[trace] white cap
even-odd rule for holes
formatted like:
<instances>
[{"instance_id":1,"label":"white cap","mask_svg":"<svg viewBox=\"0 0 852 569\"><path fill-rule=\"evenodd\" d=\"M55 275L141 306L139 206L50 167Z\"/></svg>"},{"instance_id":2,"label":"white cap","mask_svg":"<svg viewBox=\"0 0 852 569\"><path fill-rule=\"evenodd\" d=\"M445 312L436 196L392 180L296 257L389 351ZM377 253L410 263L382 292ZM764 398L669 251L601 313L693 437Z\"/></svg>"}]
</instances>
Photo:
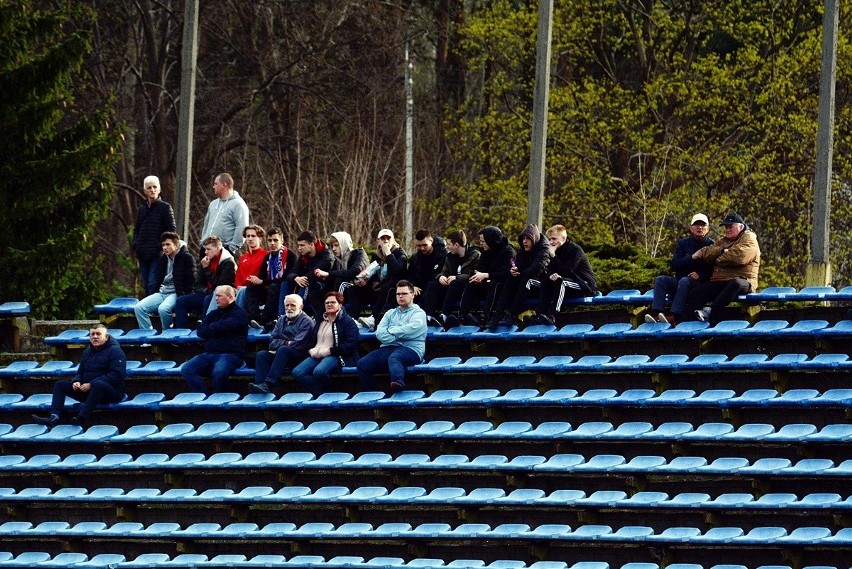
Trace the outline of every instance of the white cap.
<instances>
[{"instance_id":1,"label":"white cap","mask_svg":"<svg viewBox=\"0 0 852 569\"><path fill-rule=\"evenodd\" d=\"M381 229L378 234L376 238L381 238L384 236L389 236L393 240L394 236L393 232L389 229Z\"/></svg>"},{"instance_id":2,"label":"white cap","mask_svg":"<svg viewBox=\"0 0 852 569\"><path fill-rule=\"evenodd\" d=\"M707 225L709 225L709 221L706 215L702 213L698 213L693 216L690 225L693 225L700 221Z\"/></svg>"}]
</instances>

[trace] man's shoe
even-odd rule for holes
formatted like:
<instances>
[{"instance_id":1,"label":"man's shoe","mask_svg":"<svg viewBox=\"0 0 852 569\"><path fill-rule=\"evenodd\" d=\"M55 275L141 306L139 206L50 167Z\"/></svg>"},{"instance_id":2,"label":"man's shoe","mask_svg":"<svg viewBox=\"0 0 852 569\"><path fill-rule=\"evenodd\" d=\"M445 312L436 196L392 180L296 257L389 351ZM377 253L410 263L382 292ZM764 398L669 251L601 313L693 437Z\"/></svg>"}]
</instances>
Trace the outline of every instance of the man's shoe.
<instances>
[{"instance_id":1,"label":"man's shoe","mask_svg":"<svg viewBox=\"0 0 852 569\"><path fill-rule=\"evenodd\" d=\"M78 415L70 419L70 423L73 425L78 425L84 429L88 428L91 424L91 420L87 418Z\"/></svg>"},{"instance_id":2,"label":"man's shoe","mask_svg":"<svg viewBox=\"0 0 852 569\"><path fill-rule=\"evenodd\" d=\"M481 326L481 321L472 314L468 314L464 316L462 320L465 325L469 325L479 327Z\"/></svg>"},{"instance_id":3,"label":"man's shoe","mask_svg":"<svg viewBox=\"0 0 852 569\"><path fill-rule=\"evenodd\" d=\"M703 308L695 311L696 318L700 321L704 322L708 322L710 318L710 308Z\"/></svg>"},{"instance_id":4,"label":"man's shoe","mask_svg":"<svg viewBox=\"0 0 852 569\"><path fill-rule=\"evenodd\" d=\"M537 324L548 325L555 325L555 317L550 315L542 314L537 317Z\"/></svg>"},{"instance_id":5,"label":"man's shoe","mask_svg":"<svg viewBox=\"0 0 852 569\"><path fill-rule=\"evenodd\" d=\"M662 312L657 315L657 321L661 323L671 323L671 320Z\"/></svg>"},{"instance_id":6,"label":"man's shoe","mask_svg":"<svg viewBox=\"0 0 852 569\"><path fill-rule=\"evenodd\" d=\"M389 387L389 392L392 394L398 393L404 390L406 388L403 384L396 381L391 381Z\"/></svg>"},{"instance_id":7,"label":"man's shoe","mask_svg":"<svg viewBox=\"0 0 852 569\"><path fill-rule=\"evenodd\" d=\"M646 313L644 317L645 324L646 323L654 323L659 321L652 315L653 314L648 313Z\"/></svg>"},{"instance_id":8,"label":"man's shoe","mask_svg":"<svg viewBox=\"0 0 852 569\"><path fill-rule=\"evenodd\" d=\"M497 328L501 323L503 319L503 315L500 313L493 313L488 319L485 327L490 330Z\"/></svg>"},{"instance_id":9,"label":"man's shoe","mask_svg":"<svg viewBox=\"0 0 852 569\"><path fill-rule=\"evenodd\" d=\"M449 329L455 327L462 325L458 318L454 315L444 315L444 325L445 329Z\"/></svg>"},{"instance_id":10,"label":"man's shoe","mask_svg":"<svg viewBox=\"0 0 852 569\"><path fill-rule=\"evenodd\" d=\"M427 326L439 327L443 327L443 325L436 317L429 315L431 316L427 316Z\"/></svg>"},{"instance_id":11,"label":"man's shoe","mask_svg":"<svg viewBox=\"0 0 852 569\"><path fill-rule=\"evenodd\" d=\"M503 315L499 321L498 326L512 326L515 322L515 317L509 313Z\"/></svg>"},{"instance_id":12,"label":"man's shoe","mask_svg":"<svg viewBox=\"0 0 852 569\"><path fill-rule=\"evenodd\" d=\"M267 394L272 392L268 383L266 381L261 383L250 383L248 386L250 392L252 393Z\"/></svg>"},{"instance_id":13,"label":"man's shoe","mask_svg":"<svg viewBox=\"0 0 852 569\"><path fill-rule=\"evenodd\" d=\"M536 314L528 315L522 318L522 323L527 326L539 324L540 319L540 315Z\"/></svg>"},{"instance_id":14,"label":"man's shoe","mask_svg":"<svg viewBox=\"0 0 852 569\"><path fill-rule=\"evenodd\" d=\"M252 319L249 324L249 327L262 330L263 328L256 320Z\"/></svg>"},{"instance_id":15,"label":"man's shoe","mask_svg":"<svg viewBox=\"0 0 852 569\"><path fill-rule=\"evenodd\" d=\"M31 418L34 423L46 426L52 428L59 424L60 419L58 415L54 414L50 414L49 416L44 416L32 415Z\"/></svg>"}]
</instances>

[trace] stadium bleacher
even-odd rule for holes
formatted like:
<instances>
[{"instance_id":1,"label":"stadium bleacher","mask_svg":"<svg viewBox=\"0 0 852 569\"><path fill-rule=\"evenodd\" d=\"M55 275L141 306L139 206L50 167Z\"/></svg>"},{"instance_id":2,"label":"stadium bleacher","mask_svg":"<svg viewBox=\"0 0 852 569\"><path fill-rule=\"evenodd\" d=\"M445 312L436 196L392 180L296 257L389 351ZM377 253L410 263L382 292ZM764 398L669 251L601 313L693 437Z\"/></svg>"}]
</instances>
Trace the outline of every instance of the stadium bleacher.
<instances>
[{"instance_id":1,"label":"stadium bleacher","mask_svg":"<svg viewBox=\"0 0 852 569\"><path fill-rule=\"evenodd\" d=\"M804 307L804 303L852 300L852 289L775 287L739 299L744 307L761 307L756 318L725 320L713 328L705 323L662 324L628 323L634 309L650 302L650 294L628 289L576 302L560 326L505 327L493 333L470 327L428 331L427 360L413 368L408 390L389 396L381 392L359 392L352 368L335 378L335 392L315 397L305 393L246 394L253 370L243 366L231 379L232 392L207 395L183 392L179 365L200 348L199 338L189 330L146 332L119 327L136 299L118 299L97 308L128 353L128 398L98 410L94 427L32 425L28 416L48 409L52 382L72 375L85 342L85 330L67 330L44 340L54 357L44 363L23 356L0 369L0 567L435 567L524 569L805 569L850 567L852 556L852 421L852 322L841 318L846 308ZM376 344L373 333L362 332L363 350ZM251 346L263 346L268 336L253 332ZM610 311L621 309L624 320L614 322Z\"/></svg>"}]
</instances>

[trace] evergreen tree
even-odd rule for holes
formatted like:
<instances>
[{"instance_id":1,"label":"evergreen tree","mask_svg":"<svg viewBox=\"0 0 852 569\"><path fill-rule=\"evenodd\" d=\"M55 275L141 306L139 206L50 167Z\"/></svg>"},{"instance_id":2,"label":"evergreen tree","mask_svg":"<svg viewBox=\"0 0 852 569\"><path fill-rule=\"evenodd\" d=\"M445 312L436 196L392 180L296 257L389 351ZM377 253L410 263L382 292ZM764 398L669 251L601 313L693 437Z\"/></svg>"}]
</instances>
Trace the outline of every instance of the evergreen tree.
<instances>
[{"instance_id":1,"label":"evergreen tree","mask_svg":"<svg viewBox=\"0 0 852 569\"><path fill-rule=\"evenodd\" d=\"M108 102L95 112L80 113L75 106L75 78L79 78L82 63L90 50L90 31L73 28L71 21L93 23L87 8L66 3L53 8L39 9L29 0L0 0L0 123L5 129L0 141L0 231L0 300L28 300L38 317L78 317L86 312L104 288L97 261L91 258L95 224L106 216L113 192L111 167L121 134L113 127Z\"/></svg>"}]
</instances>

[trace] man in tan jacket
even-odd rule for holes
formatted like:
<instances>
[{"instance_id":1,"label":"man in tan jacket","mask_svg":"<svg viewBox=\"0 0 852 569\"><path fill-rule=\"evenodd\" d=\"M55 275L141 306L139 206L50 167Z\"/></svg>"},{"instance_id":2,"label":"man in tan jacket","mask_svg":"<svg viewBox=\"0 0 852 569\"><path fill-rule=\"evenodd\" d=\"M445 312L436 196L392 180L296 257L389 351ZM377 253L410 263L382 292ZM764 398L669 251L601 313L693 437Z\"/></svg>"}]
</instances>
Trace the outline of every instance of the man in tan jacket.
<instances>
[{"instance_id":1,"label":"man in tan jacket","mask_svg":"<svg viewBox=\"0 0 852 569\"><path fill-rule=\"evenodd\" d=\"M714 267L709 281L693 288L688 295L688 306L695 311L696 318L714 325L720 321L722 309L739 296L757 290L760 259L760 251L756 235L748 228L740 214L728 214L720 224L725 227L725 235L717 240L714 244L700 249L693 254L693 259L701 259ZM710 307L704 306L709 302Z\"/></svg>"}]
</instances>

